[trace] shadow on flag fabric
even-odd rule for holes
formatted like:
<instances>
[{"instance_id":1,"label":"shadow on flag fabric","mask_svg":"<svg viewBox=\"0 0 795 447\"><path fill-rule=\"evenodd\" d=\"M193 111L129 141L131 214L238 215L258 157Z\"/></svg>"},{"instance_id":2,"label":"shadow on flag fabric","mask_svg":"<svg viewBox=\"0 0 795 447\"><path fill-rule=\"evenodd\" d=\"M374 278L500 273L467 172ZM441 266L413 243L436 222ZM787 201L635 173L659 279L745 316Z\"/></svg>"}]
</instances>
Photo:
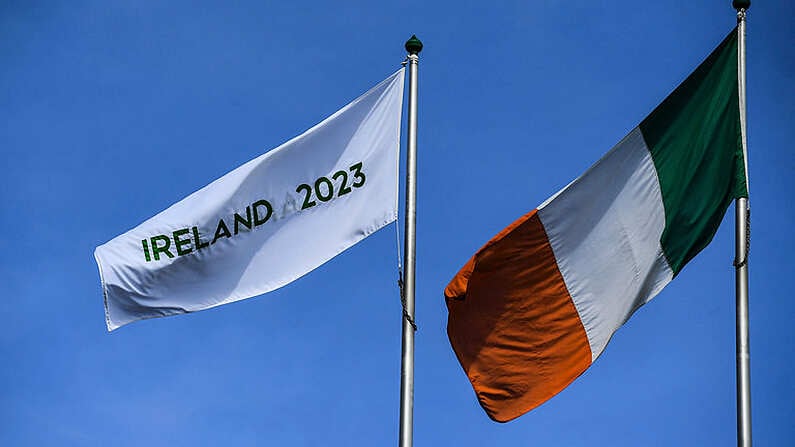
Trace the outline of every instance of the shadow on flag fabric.
<instances>
[{"instance_id":1,"label":"shadow on flag fabric","mask_svg":"<svg viewBox=\"0 0 795 447\"><path fill-rule=\"evenodd\" d=\"M109 331L136 320L193 312L259 295L283 286L304 275L397 218L398 155L404 79L404 69L400 69L375 87L306 132L230 172L129 231L96 248L95 257L99 268L104 295L107 327Z\"/></svg>"},{"instance_id":2,"label":"shadow on flag fabric","mask_svg":"<svg viewBox=\"0 0 795 447\"><path fill-rule=\"evenodd\" d=\"M732 199L747 196L747 177L740 131L737 36L736 28L678 88L608 153L580 177L492 238L465 264L445 289L449 340L484 410L494 421L507 422L535 408L565 388L592 364L604 349L614 332L639 308L655 296L711 241Z\"/></svg>"}]
</instances>

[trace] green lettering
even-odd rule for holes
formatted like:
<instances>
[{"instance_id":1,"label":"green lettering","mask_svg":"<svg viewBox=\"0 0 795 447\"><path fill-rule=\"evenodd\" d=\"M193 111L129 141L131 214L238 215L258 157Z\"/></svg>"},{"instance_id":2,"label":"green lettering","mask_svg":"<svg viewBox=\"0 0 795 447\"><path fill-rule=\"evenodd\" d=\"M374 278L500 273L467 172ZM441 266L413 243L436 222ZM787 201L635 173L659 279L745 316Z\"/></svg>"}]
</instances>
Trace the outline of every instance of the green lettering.
<instances>
[{"instance_id":1,"label":"green lettering","mask_svg":"<svg viewBox=\"0 0 795 447\"><path fill-rule=\"evenodd\" d=\"M254 222L254 226L258 226L264 224L269 220L273 213L273 209L270 203L266 200L260 200L254 203L250 206L253 208ZM259 206L265 207L267 211L264 217L260 218L258 210Z\"/></svg>"},{"instance_id":2,"label":"green lettering","mask_svg":"<svg viewBox=\"0 0 795 447\"><path fill-rule=\"evenodd\" d=\"M170 253L169 248L171 244L170 237L163 235L158 235L150 238L151 242L153 256L156 261L160 260L160 253L164 253L170 258L174 258L174 254ZM159 246L158 245L157 241L163 241L165 245Z\"/></svg>"},{"instance_id":3,"label":"green lettering","mask_svg":"<svg viewBox=\"0 0 795 447\"><path fill-rule=\"evenodd\" d=\"M145 239L141 241L144 252L146 262L150 262L151 260L149 249L148 241Z\"/></svg>"},{"instance_id":4,"label":"green lettering","mask_svg":"<svg viewBox=\"0 0 795 447\"><path fill-rule=\"evenodd\" d=\"M214 244L219 238L224 237L231 237L231 234L228 228L223 219L220 219L213 239L211 244Z\"/></svg>"},{"instance_id":5,"label":"green lettering","mask_svg":"<svg viewBox=\"0 0 795 447\"><path fill-rule=\"evenodd\" d=\"M188 228L184 228L173 232L174 243L178 256L182 256L191 253L193 250L190 248L182 248L191 243L190 236L186 239L180 239L181 236L188 235L190 230Z\"/></svg>"},{"instance_id":6,"label":"green lettering","mask_svg":"<svg viewBox=\"0 0 795 447\"><path fill-rule=\"evenodd\" d=\"M197 225L192 228L194 240L194 246L196 250L197 251L209 246L209 243L205 242L201 242L199 233Z\"/></svg>"},{"instance_id":7,"label":"green lettering","mask_svg":"<svg viewBox=\"0 0 795 447\"><path fill-rule=\"evenodd\" d=\"M239 231L239 223L246 227L247 229L251 229L252 222L251 215L251 207L246 207L246 219L243 219L243 217L237 213L234 214L234 234L237 235Z\"/></svg>"}]
</instances>

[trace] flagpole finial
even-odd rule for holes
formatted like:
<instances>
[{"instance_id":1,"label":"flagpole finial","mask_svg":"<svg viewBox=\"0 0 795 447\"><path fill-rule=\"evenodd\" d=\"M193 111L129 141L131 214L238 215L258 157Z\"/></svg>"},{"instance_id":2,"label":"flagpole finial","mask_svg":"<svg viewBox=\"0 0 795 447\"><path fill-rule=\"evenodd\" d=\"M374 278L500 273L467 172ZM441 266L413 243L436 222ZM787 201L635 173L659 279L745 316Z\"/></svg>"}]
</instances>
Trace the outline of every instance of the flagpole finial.
<instances>
[{"instance_id":1,"label":"flagpole finial","mask_svg":"<svg viewBox=\"0 0 795 447\"><path fill-rule=\"evenodd\" d=\"M405 48L409 54L418 54L422 50L423 46L422 42L415 36L417 35L413 35L405 44Z\"/></svg>"},{"instance_id":2,"label":"flagpole finial","mask_svg":"<svg viewBox=\"0 0 795 447\"><path fill-rule=\"evenodd\" d=\"M748 10L750 7L751 1L749 0L733 0L732 2L732 6L737 10L742 10L740 9Z\"/></svg>"}]
</instances>

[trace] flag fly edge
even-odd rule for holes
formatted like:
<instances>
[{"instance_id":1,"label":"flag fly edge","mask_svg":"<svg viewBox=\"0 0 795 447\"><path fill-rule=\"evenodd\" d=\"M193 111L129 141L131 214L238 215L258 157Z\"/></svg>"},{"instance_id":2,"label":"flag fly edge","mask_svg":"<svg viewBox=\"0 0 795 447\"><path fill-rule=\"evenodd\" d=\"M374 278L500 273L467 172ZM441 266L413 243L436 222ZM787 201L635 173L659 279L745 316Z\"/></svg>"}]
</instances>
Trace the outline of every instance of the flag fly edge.
<instances>
[{"instance_id":1,"label":"flag fly edge","mask_svg":"<svg viewBox=\"0 0 795 447\"><path fill-rule=\"evenodd\" d=\"M310 129L228 173L124 234L96 248L94 254L100 276L108 331L133 321L201 310L262 294L283 286L311 271L397 218L397 187L400 128L405 70L401 68L359 97Z\"/></svg>"}]
</instances>

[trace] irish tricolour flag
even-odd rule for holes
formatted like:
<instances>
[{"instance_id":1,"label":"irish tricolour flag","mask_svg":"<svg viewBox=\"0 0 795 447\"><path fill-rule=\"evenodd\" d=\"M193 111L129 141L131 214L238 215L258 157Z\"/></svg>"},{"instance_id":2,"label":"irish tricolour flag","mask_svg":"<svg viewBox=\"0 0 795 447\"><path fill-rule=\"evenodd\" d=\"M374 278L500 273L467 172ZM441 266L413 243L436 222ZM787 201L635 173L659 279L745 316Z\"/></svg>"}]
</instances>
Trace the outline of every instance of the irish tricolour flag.
<instances>
[{"instance_id":1,"label":"irish tricolour flag","mask_svg":"<svg viewBox=\"0 0 795 447\"><path fill-rule=\"evenodd\" d=\"M747 177L739 114L737 33L736 28L705 61L657 108L588 171L532 211L518 219L483 246L456 275L444 291L449 312L448 336L483 408L493 420L508 421L540 405L572 382L602 353L614 332L641 306L656 296L713 237L732 199L747 196Z\"/></svg>"}]
</instances>

